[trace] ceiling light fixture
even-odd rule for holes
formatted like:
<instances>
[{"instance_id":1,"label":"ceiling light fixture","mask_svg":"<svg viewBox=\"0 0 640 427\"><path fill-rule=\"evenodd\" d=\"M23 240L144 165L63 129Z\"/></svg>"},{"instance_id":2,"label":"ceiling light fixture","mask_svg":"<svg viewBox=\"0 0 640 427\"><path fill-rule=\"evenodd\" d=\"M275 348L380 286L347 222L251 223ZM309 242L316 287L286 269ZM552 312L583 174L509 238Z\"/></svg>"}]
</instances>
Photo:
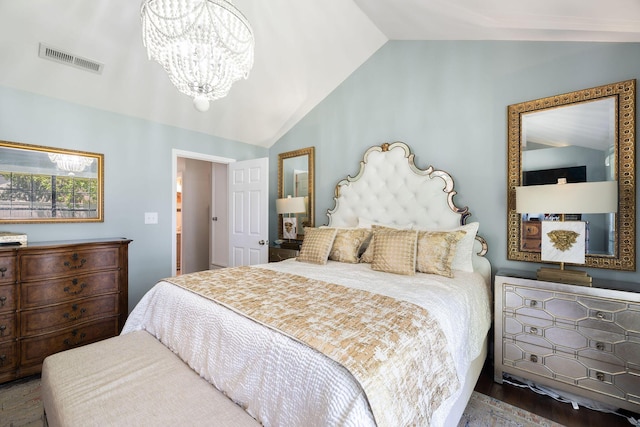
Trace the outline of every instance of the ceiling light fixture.
<instances>
[{"instance_id":1,"label":"ceiling light fixture","mask_svg":"<svg viewBox=\"0 0 640 427\"><path fill-rule=\"evenodd\" d=\"M93 160L92 158L81 156L75 155L71 155L56 153L49 153L48 156L51 161L55 163L58 169L71 173L81 172L85 170L88 166L92 164Z\"/></svg>"},{"instance_id":2,"label":"ceiling light fixture","mask_svg":"<svg viewBox=\"0 0 640 427\"><path fill-rule=\"evenodd\" d=\"M241 78L247 78L253 64L254 39L253 32L247 20L240 11L228 1L222 0L143 0L141 10L143 44L147 49L148 57L160 63L168 74L171 81L179 91L194 98L194 107L200 111L208 111L209 101L219 99L227 95L233 83Z\"/></svg>"}]
</instances>

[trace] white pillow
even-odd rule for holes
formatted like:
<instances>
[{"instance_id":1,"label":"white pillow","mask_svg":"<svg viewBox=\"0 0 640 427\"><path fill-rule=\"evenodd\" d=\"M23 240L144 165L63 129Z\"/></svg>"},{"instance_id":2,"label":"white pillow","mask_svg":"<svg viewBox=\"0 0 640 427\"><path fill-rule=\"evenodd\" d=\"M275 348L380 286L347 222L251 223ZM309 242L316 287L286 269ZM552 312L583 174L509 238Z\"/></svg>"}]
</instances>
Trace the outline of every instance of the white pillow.
<instances>
[{"instance_id":1,"label":"white pillow","mask_svg":"<svg viewBox=\"0 0 640 427\"><path fill-rule=\"evenodd\" d=\"M374 225L390 228L398 229L403 230L407 230L412 229L414 224L410 223L401 225L395 224L387 224L374 221L366 218L358 217L358 223L357 228L370 228Z\"/></svg>"},{"instance_id":2,"label":"white pillow","mask_svg":"<svg viewBox=\"0 0 640 427\"><path fill-rule=\"evenodd\" d=\"M462 226L451 229L419 229L426 231L451 231L462 230L466 232L465 236L460 240L458 242L456 246L456 252L451 267L454 270L459 270L469 272L474 272L472 263L475 240L479 226L479 222L474 222Z\"/></svg>"}]
</instances>

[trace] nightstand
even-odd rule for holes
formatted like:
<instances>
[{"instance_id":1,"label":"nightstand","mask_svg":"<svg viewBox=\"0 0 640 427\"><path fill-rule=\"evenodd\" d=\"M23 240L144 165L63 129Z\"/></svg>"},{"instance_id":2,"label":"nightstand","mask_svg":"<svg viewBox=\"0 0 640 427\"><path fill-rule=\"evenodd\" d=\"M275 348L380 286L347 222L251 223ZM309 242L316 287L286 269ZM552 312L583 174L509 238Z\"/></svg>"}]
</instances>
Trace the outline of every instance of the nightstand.
<instances>
[{"instance_id":1,"label":"nightstand","mask_svg":"<svg viewBox=\"0 0 640 427\"><path fill-rule=\"evenodd\" d=\"M495 338L494 380L501 384L503 380L503 373L530 380L536 383L636 412L640 412L640 292L640 285L636 283L600 280L594 279L593 287L557 283L537 280L534 272L502 270L496 274L494 287L495 305Z\"/></svg>"},{"instance_id":2,"label":"nightstand","mask_svg":"<svg viewBox=\"0 0 640 427\"><path fill-rule=\"evenodd\" d=\"M287 247L283 247L282 245L274 245L269 247L269 262L277 262L296 257L299 255L299 251L300 245L296 244L294 245L287 245Z\"/></svg>"}]
</instances>

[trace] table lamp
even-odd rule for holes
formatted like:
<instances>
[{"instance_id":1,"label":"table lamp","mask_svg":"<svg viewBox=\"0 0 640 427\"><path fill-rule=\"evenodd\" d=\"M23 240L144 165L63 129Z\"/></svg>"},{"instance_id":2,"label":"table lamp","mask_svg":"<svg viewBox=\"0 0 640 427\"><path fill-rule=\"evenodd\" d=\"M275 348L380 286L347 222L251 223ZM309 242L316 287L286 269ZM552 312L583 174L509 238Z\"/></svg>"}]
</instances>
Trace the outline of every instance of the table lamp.
<instances>
[{"instance_id":1,"label":"table lamp","mask_svg":"<svg viewBox=\"0 0 640 427\"><path fill-rule=\"evenodd\" d=\"M564 263L584 264L586 248L585 242L586 226L584 221L565 221L565 214L580 214L613 213L617 212L618 202L618 181L585 182L579 183L566 183L566 179L560 178L557 184L522 186L516 188L516 212L521 214L530 213L539 213L560 214L560 221L541 221L542 233L541 260L549 262L560 262L560 268L540 268L537 273L537 279L575 284L591 285L592 279L586 272L575 270L565 270Z\"/></svg>"},{"instance_id":2,"label":"table lamp","mask_svg":"<svg viewBox=\"0 0 640 427\"><path fill-rule=\"evenodd\" d=\"M306 212L305 197L291 197L290 195L286 198L276 199L276 209L278 214L282 214L283 216L283 237L290 242L292 238L297 238L297 218L291 214L293 214ZM287 214L286 218L284 215Z\"/></svg>"}]
</instances>

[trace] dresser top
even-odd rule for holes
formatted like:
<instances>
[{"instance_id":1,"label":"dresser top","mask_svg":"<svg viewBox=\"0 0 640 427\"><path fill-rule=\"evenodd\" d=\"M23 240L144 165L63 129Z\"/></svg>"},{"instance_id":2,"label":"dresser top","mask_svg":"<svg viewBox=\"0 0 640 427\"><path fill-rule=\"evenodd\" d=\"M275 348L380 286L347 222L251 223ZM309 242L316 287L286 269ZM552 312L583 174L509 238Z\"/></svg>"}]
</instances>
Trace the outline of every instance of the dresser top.
<instances>
[{"instance_id":1,"label":"dresser top","mask_svg":"<svg viewBox=\"0 0 640 427\"><path fill-rule=\"evenodd\" d=\"M592 288L617 290L629 292L640 293L640 283L623 281L612 280L597 278L593 278ZM500 269L495 276L519 278L533 280L538 280L535 271L520 270L514 269ZM585 286L583 285L571 285L574 286Z\"/></svg>"},{"instance_id":2,"label":"dresser top","mask_svg":"<svg viewBox=\"0 0 640 427\"><path fill-rule=\"evenodd\" d=\"M28 242L28 244L24 246L0 246L0 251L5 251L22 250L30 248L40 248L78 245L89 244L112 243L130 243L132 240L125 238L118 237L114 238L110 238L79 239L69 240L50 241L40 242Z\"/></svg>"}]
</instances>

